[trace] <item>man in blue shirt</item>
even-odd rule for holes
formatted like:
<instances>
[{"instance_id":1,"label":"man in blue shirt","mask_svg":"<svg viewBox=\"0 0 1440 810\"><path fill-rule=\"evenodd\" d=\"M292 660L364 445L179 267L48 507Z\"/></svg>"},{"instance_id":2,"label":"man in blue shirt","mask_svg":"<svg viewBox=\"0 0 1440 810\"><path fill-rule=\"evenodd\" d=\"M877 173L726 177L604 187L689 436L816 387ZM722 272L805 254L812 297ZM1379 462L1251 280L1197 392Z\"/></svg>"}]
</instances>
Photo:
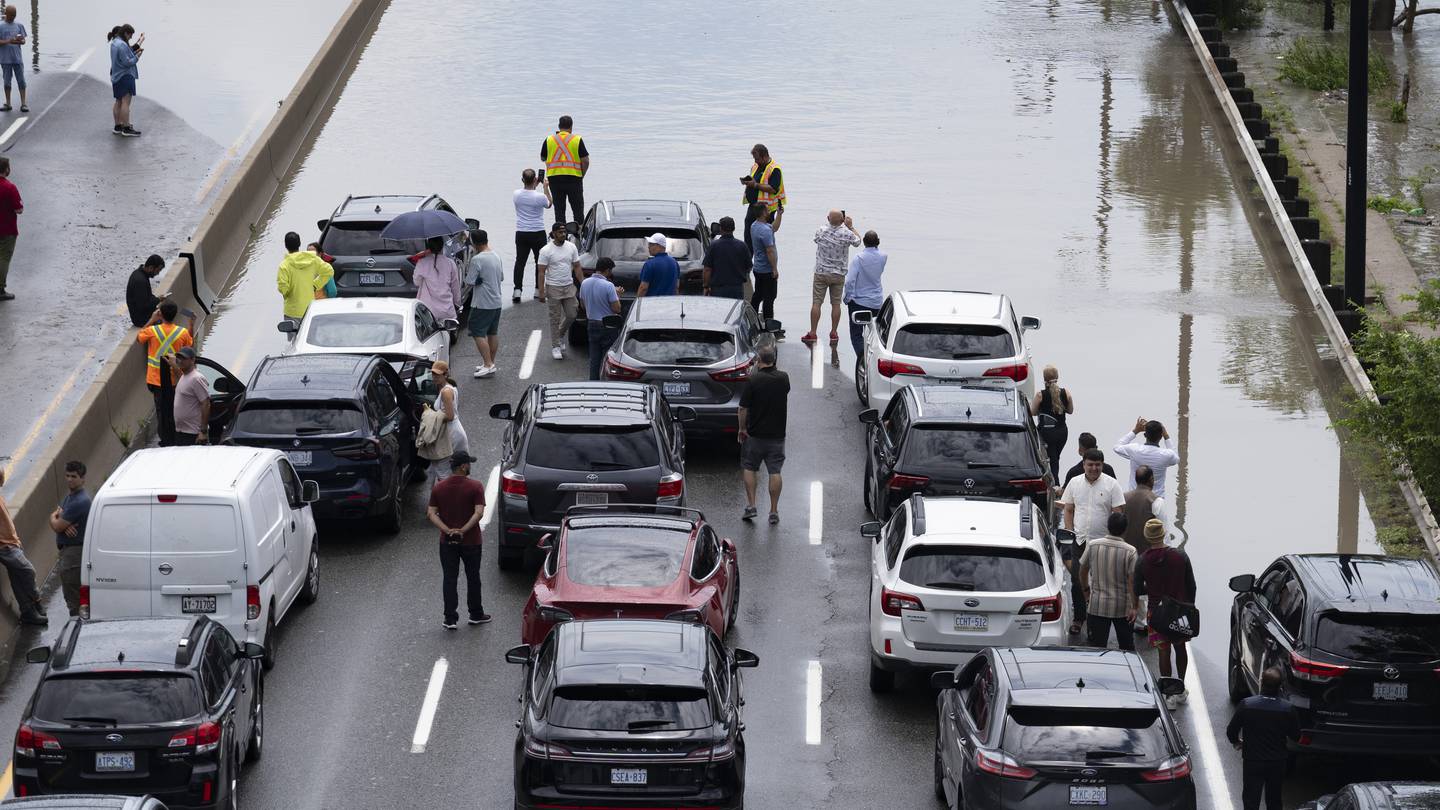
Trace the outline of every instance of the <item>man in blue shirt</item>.
<instances>
[{"instance_id":1,"label":"man in blue shirt","mask_svg":"<svg viewBox=\"0 0 1440 810\"><path fill-rule=\"evenodd\" d=\"M888 259L887 255L878 250L879 236L873 229L863 236L863 249L851 259L843 291L843 297L851 317L850 331L852 344L858 357L863 355L863 325L854 323L853 316L858 311L870 311L873 318L883 303L884 295L881 279Z\"/></svg>"},{"instance_id":2,"label":"man in blue shirt","mask_svg":"<svg viewBox=\"0 0 1440 810\"><path fill-rule=\"evenodd\" d=\"M614 261L606 256L598 260L593 273L582 282L579 289L579 298L584 308L587 321L590 380L599 380L603 359L618 334L618 329L606 327L602 322L605 317L613 314L618 315L622 311L618 294L624 290L613 283Z\"/></svg>"},{"instance_id":3,"label":"man in blue shirt","mask_svg":"<svg viewBox=\"0 0 1440 810\"><path fill-rule=\"evenodd\" d=\"M667 252L668 242L664 235L658 232L647 238L647 247L650 257L642 266L637 294L637 299L648 296L664 296L677 294L679 277L679 263Z\"/></svg>"},{"instance_id":4,"label":"man in blue shirt","mask_svg":"<svg viewBox=\"0 0 1440 810\"><path fill-rule=\"evenodd\" d=\"M22 47L26 43L28 34L24 26L16 22L17 10L15 5L6 5L4 9L4 21L0 25L0 72L3 72L3 78L5 102L0 112L7 112L11 110L12 81L18 87L21 103L21 112L29 112L27 101L27 89Z\"/></svg>"},{"instance_id":5,"label":"man in blue shirt","mask_svg":"<svg viewBox=\"0 0 1440 810\"><path fill-rule=\"evenodd\" d=\"M752 209L753 222L750 228L750 239L753 251L754 290L751 302L754 309L766 320L773 318L773 308L778 286L778 256L774 231L771 224L772 212L765 210L765 205L757 203Z\"/></svg>"},{"instance_id":6,"label":"man in blue shirt","mask_svg":"<svg viewBox=\"0 0 1440 810\"><path fill-rule=\"evenodd\" d=\"M56 567L59 573L63 593L70 615L75 616L79 614L80 605L81 567L84 536L92 499L85 490L86 465L73 459L65 464L64 480L68 491L61 503L49 516L49 526L55 533L59 554Z\"/></svg>"}]
</instances>

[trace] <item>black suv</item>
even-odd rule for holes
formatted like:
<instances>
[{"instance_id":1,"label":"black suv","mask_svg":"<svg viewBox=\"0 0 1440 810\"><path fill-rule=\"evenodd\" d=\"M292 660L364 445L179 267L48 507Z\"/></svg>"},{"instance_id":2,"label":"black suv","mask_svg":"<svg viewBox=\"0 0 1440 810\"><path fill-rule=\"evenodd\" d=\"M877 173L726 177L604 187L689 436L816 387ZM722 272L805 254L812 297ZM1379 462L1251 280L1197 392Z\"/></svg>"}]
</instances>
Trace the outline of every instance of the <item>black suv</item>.
<instances>
[{"instance_id":1,"label":"black suv","mask_svg":"<svg viewBox=\"0 0 1440 810\"><path fill-rule=\"evenodd\" d=\"M506 652L506 661L525 665L521 717L515 745L515 808L632 805L737 809L743 807L745 751L740 710L743 703L739 668L758 666L758 656L741 648L728 653L714 633L702 625L684 621L599 619L561 623L535 649L523 644Z\"/></svg>"},{"instance_id":2,"label":"black suv","mask_svg":"<svg viewBox=\"0 0 1440 810\"><path fill-rule=\"evenodd\" d=\"M684 406L672 408L656 387L634 383L582 382L530 386L515 407L502 403L491 407L490 416L507 422L501 442L498 565L503 569L537 566L541 558L536 543L542 535L556 533L567 509L573 506L617 503L683 506L685 490L684 467L685 434L681 422L694 420L695 410Z\"/></svg>"},{"instance_id":3,"label":"black suv","mask_svg":"<svg viewBox=\"0 0 1440 810\"><path fill-rule=\"evenodd\" d=\"M892 398L882 418L876 409L865 410L858 416L868 429L868 446L863 486L865 506L877 519L887 519L895 506L916 493L927 495L993 496L1016 499L1029 495L1044 510L1049 510L1049 493L1054 480L1041 442L1023 397L1012 385L928 385L902 387Z\"/></svg>"},{"instance_id":4,"label":"black suv","mask_svg":"<svg viewBox=\"0 0 1440 810\"><path fill-rule=\"evenodd\" d=\"M1352 783L1333 795L1326 795L1300 806L1299 810L1418 810L1440 807L1440 783L1430 782L1394 781L1378 782Z\"/></svg>"},{"instance_id":5,"label":"black suv","mask_svg":"<svg viewBox=\"0 0 1440 810\"><path fill-rule=\"evenodd\" d=\"M321 251L334 257L335 283L341 296L377 296L414 297L417 291L413 281L414 264L411 257L425 250L423 240L382 240L379 233L398 215L409 211L438 210L454 214L454 209L441 197L433 195L392 195L350 196L337 207L330 217L316 222L321 232L319 243ZM456 261L463 279L464 271L473 250L466 235L457 234L446 239L445 253ZM472 290L464 284L457 312L460 324L465 322L464 311L469 306ZM465 219L466 224L472 229L480 227L477 220Z\"/></svg>"},{"instance_id":6,"label":"black suv","mask_svg":"<svg viewBox=\"0 0 1440 810\"><path fill-rule=\"evenodd\" d=\"M413 379L408 386L389 363L377 356L335 354L268 356L257 368L247 386L215 362L201 357L196 363L210 384L212 400L211 433L223 432L223 443L282 449L300 474L320 485L320 499L313 504L314 516L323 519L378 518L383 531L398 532L401 524L404 488L422 468L415 453L415 437L421 409L420 395Z\"/></svg>"},{"instance_id":7,"label":"black suv","mask_svg":"<svg viewBox=\"0 0 1440 810\"><path fill-rule=\"evenodd\" d=\"M151 794L172 807L236 807L236 788L242 763L259 759L263 743L263 685L260 663L264 648L256 644L238 645L224 626L202 616L193 618L139 618L89 621L72 618L52 646L31 649L26 660L47 665L24 712L15 742L14 781L16 796L69 793Z\"/></svg>"},{"instance_id":8,"label":"black suv","mask_svg":"<svg viewBox=\"0 0 1440 810\"><path fill-rule=\"evenodd\" d=\"M1292 747L1299 752L1385 753L1422 756L1440 753L1440 579L1429 563L1375 555L1309 554L1281 556L1258 578L1248 573L1231 578L1229 585L1237 594L1231 609L1228 679L1230 698L1238 701L1256 690L1263 670L1276 666L1285 673L1280 693L1298 709L1303 733Z\"/></svg>"}]
</instances>

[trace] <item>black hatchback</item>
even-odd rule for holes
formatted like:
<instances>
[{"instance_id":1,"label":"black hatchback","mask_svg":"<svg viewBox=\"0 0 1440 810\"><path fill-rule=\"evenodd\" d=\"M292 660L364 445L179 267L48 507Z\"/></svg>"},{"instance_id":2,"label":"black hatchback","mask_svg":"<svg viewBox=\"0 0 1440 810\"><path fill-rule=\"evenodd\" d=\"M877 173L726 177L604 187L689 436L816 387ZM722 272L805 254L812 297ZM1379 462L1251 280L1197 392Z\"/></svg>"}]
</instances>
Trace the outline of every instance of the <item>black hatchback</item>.
<instances>
[{"instance_id":1,"label":"black hatchback","mask_svg":"<svg viewBox=\"0 0 1440 810\"><path fill-rule=\"evenodd\" d=\"M15 741L14 784L16 796L74 793L150 794L171 807L235 808L241 764L260 758L263 742L263 684L260 663L264 648L255 644L238 645L223 626L204 617L96 620L71 619L52 646L32 649L26 659L47 665L22 717Z\"/></svg>"},{"instance_id":2,"label":"black hatchback","mask_svg":"<svg viewBox=\"0 0 1440 810\"><path fill-rule=\"evenodd\" d=\"M740 809L744 803L745 746L741 719L742 687L739 669L758 666L758 657L743 649L727 650L706 626L686 621L601 619L561 623L537 646L521 645L506 652L506 661L525 665L521 715L515 746L515 807L654 808L702 807L723 810Z\"/></svg>"},{"instance_id":3,"label":"black hatchback","mask_svg":"<svg viewBox=\"0 0 1440 810\"><path fill-rule=\"evenodd\" d=\"M1024 398L1013 385L954 385L903 386L892 398L882 417L876 409L865 410L858 416L867 426L867 456L862 488L866 507L877 519L886 520L896 506L916 493L928 496L990 496L1018 499L1027 495L1047 511L1053 475Z\"/></svg>"}]
</instances>

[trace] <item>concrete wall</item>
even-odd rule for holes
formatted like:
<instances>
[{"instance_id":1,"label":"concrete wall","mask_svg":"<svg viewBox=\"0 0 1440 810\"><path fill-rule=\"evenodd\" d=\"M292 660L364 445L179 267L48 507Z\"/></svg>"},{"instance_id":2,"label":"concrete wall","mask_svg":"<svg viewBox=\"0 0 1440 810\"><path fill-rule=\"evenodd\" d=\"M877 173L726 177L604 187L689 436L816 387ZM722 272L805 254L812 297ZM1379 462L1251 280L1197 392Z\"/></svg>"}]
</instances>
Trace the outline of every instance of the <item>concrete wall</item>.
<instances>
[{"instance_id":1,"label":"concrete wall","mask_svg":"<svg viewBox=\"0 0 1440 810\"><path fill-rule=\"evenodd\" d=\"M202 289L222 290L239 264L251 236L251 226L262 217L308 138L346 78L389 0L353 0L198 226L186 251L195 255L203 278ZM144 384L145 361L132 329L107 359L93 383L80 394L56 440L38 454L30 475L16 486L8 503L26 552L42 580L53 567L57 553L47 517L64 495L63 466L68 459L82 459L88 466L88 485L93 494L123 457L125 450L116 431L126 431L138 442L153 414L153 398ZM169 265L175 269L158 285L159 291L170 290L180 305L199 312L186 262L176 257ZM0 609L0 637L12 639L18 626L15 613ZM2 588L7 600L14 603L6 580ZM50 621L53 629L65 619L57 615Z\"/></svg>"}]
</instances>

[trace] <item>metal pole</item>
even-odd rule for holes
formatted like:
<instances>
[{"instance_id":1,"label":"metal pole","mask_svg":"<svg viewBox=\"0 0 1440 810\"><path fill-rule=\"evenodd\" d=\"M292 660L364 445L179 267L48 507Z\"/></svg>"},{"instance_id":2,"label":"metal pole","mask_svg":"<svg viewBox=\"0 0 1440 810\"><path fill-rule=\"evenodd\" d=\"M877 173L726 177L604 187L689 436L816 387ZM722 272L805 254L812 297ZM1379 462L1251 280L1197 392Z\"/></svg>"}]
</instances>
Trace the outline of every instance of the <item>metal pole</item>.
<instances>
[{"instance_id":1,"label":"metal pole","mask_svg":"<svg viewBox=\"0 0 1440 810\"><path fill-rule=\"evenodd\" d=\"M1347 104L1347 172L1346 176L1344 289L1346 298L1353 306L1363 306L1365 302L1365 262L1366 256L1365 219L1367 207L1367 188L1368 28L1368 3L1355 1L1350 6L1349 90Z\"/></svg>"},{"instance_id":2,"label":"metal pole","mask_svg":"<svg viewBox=\"0 0 1440 810\"><path fill-rule=\"evenodd\" d=\"M1334 30L1335 25L1334 0L1325 0L1324 5L1323 30L1327 32Z\"/></svg>"}]
</instances>

